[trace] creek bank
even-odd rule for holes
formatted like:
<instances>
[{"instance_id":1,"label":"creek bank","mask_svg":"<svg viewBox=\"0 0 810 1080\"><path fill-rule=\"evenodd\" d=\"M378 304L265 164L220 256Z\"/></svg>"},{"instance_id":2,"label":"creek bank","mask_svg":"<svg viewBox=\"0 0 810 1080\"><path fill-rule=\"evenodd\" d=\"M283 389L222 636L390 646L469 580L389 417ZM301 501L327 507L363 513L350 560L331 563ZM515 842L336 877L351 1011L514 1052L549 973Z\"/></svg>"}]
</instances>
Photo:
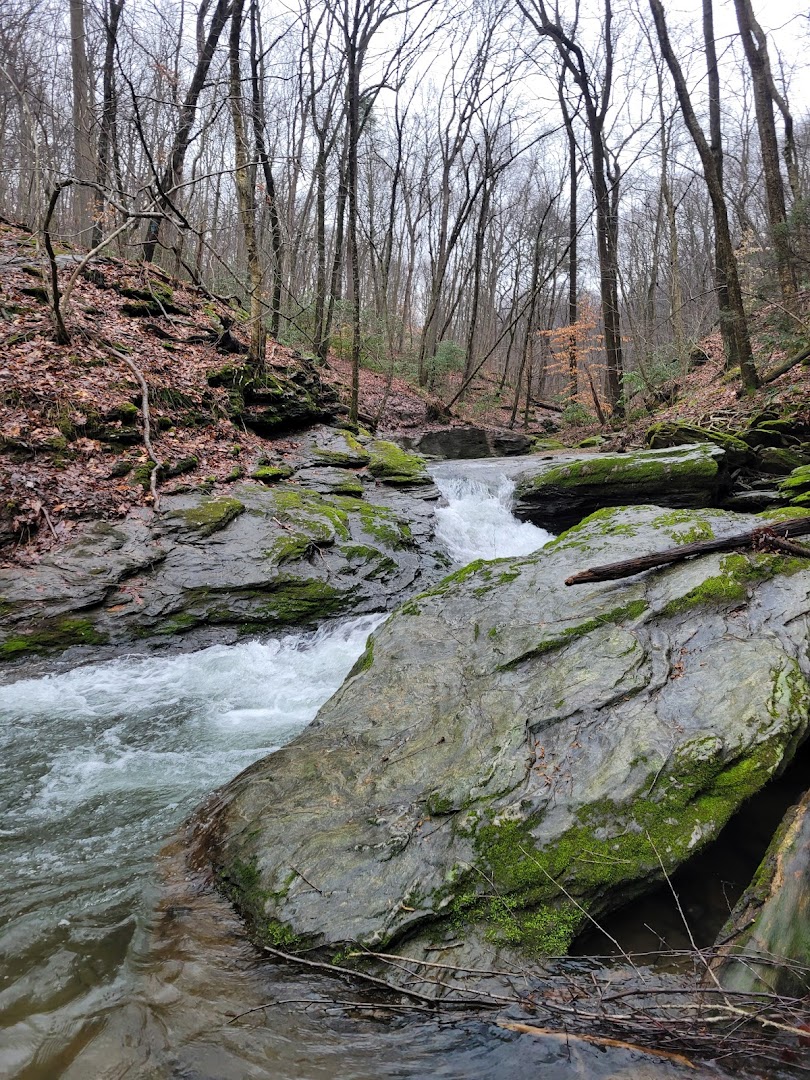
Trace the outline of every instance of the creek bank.
<instances>
[{"instance_id":1,"label":"creek bank","mask_svg":"<svg viewBox=\"0 0 810 1080\"><path fill-rule=\"evenodd\" d=\"M70 542L44 556L34 567L0 570L0 603L4 615L0 641L0 659L25 660L34 655L78 649L77 657L104 655L101 647L150 646L182 639L184 648L230 641L262 631L312 626L333 615L385 610L446 574L450 561L434 538L434 503L439 494L417 460L388 444L371 441L367 470L303 468L290 479L260 477L228 485L227 494L213 495L180 487L163 497L159 515L144 510L116 523L97 521L82 527ZM369 473L376 456L391 473L379 481ZM406 478L402 459L407 457L415 465Z\"/></svg>"},{"instance_id":2,"label":"creek bank","mask_svg":"<svg viewBox=\"0 0 810 1080\"><path fill-rule=\"evenodd\" d=\"M641 895L715 839L736 808L786 765L807 734L810 572L804 560L766 554L709 556L626 580L567 590L564 578L588 565L740 531L747 519L717 510L670 510L644 506L600 511L532 556L474 563L399 608L375 634L348 679L305 732L278 753L254 765L210 800L197 819L195 859L212 863L218 885L244 915L254 941L287 949L318 947L333 955L371 947L461 967L524 962L528 956L564 954L585 924Z\"/></svg>"}]
</instances>

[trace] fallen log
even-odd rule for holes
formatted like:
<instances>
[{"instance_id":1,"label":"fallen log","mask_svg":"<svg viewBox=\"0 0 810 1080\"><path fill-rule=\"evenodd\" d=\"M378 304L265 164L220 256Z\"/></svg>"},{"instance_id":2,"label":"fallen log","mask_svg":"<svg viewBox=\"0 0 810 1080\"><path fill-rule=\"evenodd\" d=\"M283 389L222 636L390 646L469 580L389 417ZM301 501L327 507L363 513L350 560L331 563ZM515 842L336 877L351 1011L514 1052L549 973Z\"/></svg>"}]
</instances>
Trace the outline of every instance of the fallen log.
<instances>
[{"instance_id":1,"label":"fallen log","mask_svg":"<svg viewBox=\"0 0 810 1080\"><path fill-rule=\"evenodd\" d=\"M770 546L785 551L780 542L792 537L810 534L810 516L769 525L765 525L719 540L701 541L679 546L663 551L611 564L607 564L583 570L566 579L565 584L570 585L619 579L635 575L646 570L683 561L693 557L716 552L737 550L749 547L762 551ZM810 558L810 549L800 549L798 545L789 545L793 555L800 552Z\"/></svg>"}]
</instances>

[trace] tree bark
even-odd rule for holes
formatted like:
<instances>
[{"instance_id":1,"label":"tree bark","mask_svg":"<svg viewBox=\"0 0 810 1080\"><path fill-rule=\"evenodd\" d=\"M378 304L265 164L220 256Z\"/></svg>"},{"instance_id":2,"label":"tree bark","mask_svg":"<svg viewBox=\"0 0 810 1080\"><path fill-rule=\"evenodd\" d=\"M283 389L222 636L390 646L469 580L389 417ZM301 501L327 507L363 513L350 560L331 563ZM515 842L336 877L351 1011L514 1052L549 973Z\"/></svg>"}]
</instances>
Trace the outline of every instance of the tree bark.
<instances>
[{"instance_id":1,"label":"tree bark","mask_svg":"<svg viewBox=\"0 0 810 1080\"><path fill-rule=\"evenodd\" d=\"M717 265L718 301L720 305L720 324L726 357L726 364L729 368L739 365L744 389L750 392L758 387L758 378L754 364L735 255L732 242L722 177L722 161L721 150L717 143L716 119L712 120L712 145L708 142L694 112L683 72L671 46L661 0L649 0L661 51L672 76L683 117L700 157L713 211ZM709 47L708 60L710 70L712 51ZM704 0L704 9L711 4L711 0Z\"/></svg>"},{"instance_id":2,"label":"tree bark","mask_svg":"<svg viewBox=\"0 0 810 1080\"><path fill-rule=\"evenodd\" d=\"M790 304L795 294L797 281L787 230L785 194L780 165L766 38L754 15L750 0L734 0L738 24L751 76L760 145L770 233L782 298L786 304Z\"/></svg>"},{"instance_id":3,"label":"tree bark","mask_svg":"<svg viewBox=\"0 0 810 1080\"><path fill-rule=\"evenodd\" d=\"M70 0L71 61L73 97L73 116L74 176L80 183L73 186L75 239L79 248L92 246L94 196L92 190L80 182L94 181L96 173L90 136L91 121L89 68L87 59L84 8L83 0Z\"/></svg>"},{"instance_id":4,"label":"tree bark","mask_svg":"<svg viewBox=\"0 0 810 1080\"><path fill-rule=\"evenodd\" d=\"M246 249L250 287L250 341L248 362L256 372L264 369L266 332L264 324L263 283L263 269L258 242L256 219L255 173L249 166L250 156L246 127L241 75L240 47L244 0L233 0L229 41L230 106L234 132L234 176L240 220Z\"/></svg>"},{"instance_id":5,"label":"tree bark","mask_svg":"<svg viewBox=\"0 0 810 1080\"><path fill-rule=\"evenodd\" d=\"M170 193L181 177L183 165L191 136L199 98L206 81L214 54L231 9L231 0L218 0L209 29L198 57L198 61L181 110L179 124L173 140L168 162L159 182L158 203L164 212L170 203ZM160 236L160 232L163 215L159 214L150 219L143 249L143 261L152 262ZM202 29L198 21L198 45L202 38Z\"/></svg>"},{"instance_id":6,"label":"tree bark","mask_svg":"<svg viewBox=\"0 0 810 1080\"><path fill-rule=\"evenodd\" d=\"M720 540L703 541L675 547L668 550L610 564L605 564L579 572L566 579L565 584L569 585L620 579L634 575L650 569L683 561L695 556L752 547L767 547L769 536L773 536L776 547L780 539L810 534L810 518L804 517L770 525L766 525ZM806 553L810 558L810 548Z\"/></svg>"}]
</instances>

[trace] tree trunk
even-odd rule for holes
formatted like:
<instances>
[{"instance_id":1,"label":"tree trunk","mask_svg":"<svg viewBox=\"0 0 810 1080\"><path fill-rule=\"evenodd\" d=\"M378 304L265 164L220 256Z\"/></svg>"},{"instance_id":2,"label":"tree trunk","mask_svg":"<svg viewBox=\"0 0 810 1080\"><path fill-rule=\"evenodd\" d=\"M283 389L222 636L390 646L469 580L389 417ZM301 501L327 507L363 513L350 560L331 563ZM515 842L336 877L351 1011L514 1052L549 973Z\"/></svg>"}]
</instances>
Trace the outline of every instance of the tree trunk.
<instances>
[{"instance_id":1,"label":"tree trunk","mask_svg":"<svg viewBox=\"0 0 810 1080\"><path fill-rule=\"evenodd\" d=\"M782 298L789 306L795 295L797 282L787 229L785 194L780 165L778 142L776 131L766 39L756 20L749 0L734 0L738 23L748 64L751 74L761 154L771 241L773 248Z\"/></svg>"},{"instance_id":2,"label":"tree trunk","mask_svg":"<svg viewBox=\"0 0 810 1080\"><path fill-rule=\"evenodd\" d=\"M170 207L172 190L179 181L192 132L199 97L205 84L217 45L231 9L231 0L218 0L209 29L198 57L198 61L181 110L179 125L174 137L167 165L161 177L157 201L162 212L150 220L143 249L144 262L152 262L159 239L163 214ZM198 24L198 45L202 38L201 20ZM200 14L207 10L207 4Z\"/></svg>"},{"instance_id":3,"label":"tree trunk","mask_svg":"<svg viewBox=\"0 0 810 1080\"><path fill-rule=\"evenodd\" d=\"M694 112L682 70L671 46L661 0L649 0L662 53L672 76L684 120L700 156L713 211L717 265L718 298L723 297L720 307L720 323L726 357L726 363L729 368L739 365L744 388L751 393L759 385L753 359L737 266L730 233L724 189L715 146L710 146ZM704 0L704 7L711 4L711 0Z\"/></svg>"},{"instance_id":4,"label":"tree trunk","mask_svg":"<svg viewBox=\"0 0 810 1080\"><path fill-rule=\"evenodd\" d=\"M91 121L89 68L87 59L84 10L83 0L70 0L71 61L73 97L73 138L74 154L73 175L79 183L73 186L75 241L79 247L92 247L94 196L92 190L81 182L92 182L96 176L90 135Z\"/></svg>"},{"instance_id":5,"label":"tree trunk","mask_svg":"<svg viewBox=\"0 0 810 1080\"><path fill-rule=\"evenodd\" d=\"M246 249L250 287L250 341L248 362L257 373L264 369L265 349L264 306L262 299L263 271L259 250L256 224L255 173L249 166L250 158L245 119L240 60L240 45L244 0L234 0L232 11L229 44L229 95L234 134L234 176L240 220Z\"/></svg>"}]
</instances>

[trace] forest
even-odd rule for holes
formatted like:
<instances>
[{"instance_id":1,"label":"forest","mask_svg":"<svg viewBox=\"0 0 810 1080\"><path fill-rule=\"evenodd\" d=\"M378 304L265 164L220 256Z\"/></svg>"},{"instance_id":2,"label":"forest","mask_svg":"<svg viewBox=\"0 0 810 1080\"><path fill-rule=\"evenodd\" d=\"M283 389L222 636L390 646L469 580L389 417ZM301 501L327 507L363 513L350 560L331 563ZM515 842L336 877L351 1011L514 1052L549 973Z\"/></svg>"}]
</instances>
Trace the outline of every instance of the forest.
<instances>
[{"instance_id":1,"label":"forest","mask_svg":"<svg viewBox=\"0 0 810 1080\"><path fill-rule=\"evenodd\" d=\"M810 167L806 9L751 0L490 0L3 0L0 6L0 451L0 1074L14 1080L141 1078L412 1080L641 1080L799 1080L810 1062Z\"/></svg>"},{"instance_id":2,"label":"forest","mask_svg":"<svg viewBox=\"0 0 810 1080\"><path fill-rule=\"evenodd\" d=\"M466 10L423 0L374 0L274 8L258 1L144 4L71 2L70 9L11 0L0 19L1 153L0 214L76 247L155 263L237 305L249 336L252 362L262 364L268 336L324 359L330 353L431 389L444 385L450 407L474 389L527 421L534 398L561 402L570 419L622 417L686 368L690 350L719 324L726 361L750 391L762 375L753 358L746 315L766 298L779 303L787 334L805 329L796 294L807 268L807 125L793 103L803 82L795 44L806 36L806 17L780 13L779 43L769 37L748 0L724 6L719 33L710 0L686 15L643 2L546 4L543 0L478 3ZM357 418L357 376L350 407Z\"/></svg>"}]
</instances>

